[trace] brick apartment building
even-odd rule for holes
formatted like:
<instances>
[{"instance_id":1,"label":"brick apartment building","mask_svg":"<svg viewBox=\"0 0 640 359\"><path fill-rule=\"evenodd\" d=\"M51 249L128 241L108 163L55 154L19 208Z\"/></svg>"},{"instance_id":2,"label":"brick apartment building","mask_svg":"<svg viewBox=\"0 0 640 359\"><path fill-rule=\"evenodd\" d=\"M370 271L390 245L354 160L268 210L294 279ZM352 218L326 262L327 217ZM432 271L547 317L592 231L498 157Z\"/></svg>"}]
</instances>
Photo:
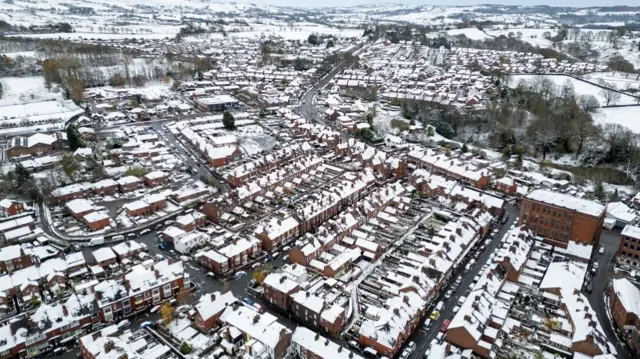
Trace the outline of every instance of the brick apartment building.
<instances>
[{"instance_id":1,"label":"brick apartment building","mask_svg":"<svg viewBox=\"0 0 640 359\"><path fill-rule=\"evenodd\" d=\"M625 264L636 268L640 268L640 227L628 224L626 225L621 233L621 238L616 257L618 264Z\"/></svg>"},{"instance_id":2,"label":"brick apartment building","mask_svg":"<svg viewBox=\"0 0 640 359\"><path fill-rule=\"evenodd\" d=\"M519 225L525 224L535 233L545 238L547 243L567 248L569 240L597 247L605 215L605 207L595 202L551 191L538 189L533 191L523 198L520 212Z\"/></svg>"},{"instance_id":3,"label":"brick apartment building","mask_svg":"<svg viewBox=\"0 0 640 359\"><path fill-rule=\"evenodd\" d=\"M632 350L636 357L640 357L640 289L626 278L613 279L610 289L610 309L615 323L625 336Z\"/></svg>"}]
</instances>

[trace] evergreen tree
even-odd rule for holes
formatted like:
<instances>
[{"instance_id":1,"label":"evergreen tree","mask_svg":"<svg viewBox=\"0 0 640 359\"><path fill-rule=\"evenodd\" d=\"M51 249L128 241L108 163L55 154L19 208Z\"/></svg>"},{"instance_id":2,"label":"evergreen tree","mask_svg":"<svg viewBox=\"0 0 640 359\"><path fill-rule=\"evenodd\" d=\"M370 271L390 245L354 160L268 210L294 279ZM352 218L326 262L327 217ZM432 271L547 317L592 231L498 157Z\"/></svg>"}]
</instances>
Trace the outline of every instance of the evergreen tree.
<instances>
[{"instance_id":1,"label":"evergreen tree","mask_svg":"<svg viewBox=\"0 0 640 359\"><path fill-rule=\"evenodd\" d=\"M225 111L223 115L223 121L222 121L225 128L225 129L230 130L234 130L235 128L235 120L233 116L230 112L226 111Z\"/></svg>"},{"instance_id":2,"label":"evergreen tree","mask_svg":"<svg viewBox=\"0 0 640 359\"><path fill-rule=\"evenodd\" d=\"M84 147L84 144L79 134L76 126L71 124L67 127L66 134L67 132L67 139L69 147L72 151L74 151L81 147Z\"/></svg>"},{"instance_id":3,"label":"evergreen tree","mask_svg":"<svg viewBox=\"0 0 640 359\"><path fill-rule=\"evenodd\" d=\"M602 182L597 182L594 187L594 195L598 200L603 201L604 201L605 197L605 194Z\"/></svg>"}]
</instances>

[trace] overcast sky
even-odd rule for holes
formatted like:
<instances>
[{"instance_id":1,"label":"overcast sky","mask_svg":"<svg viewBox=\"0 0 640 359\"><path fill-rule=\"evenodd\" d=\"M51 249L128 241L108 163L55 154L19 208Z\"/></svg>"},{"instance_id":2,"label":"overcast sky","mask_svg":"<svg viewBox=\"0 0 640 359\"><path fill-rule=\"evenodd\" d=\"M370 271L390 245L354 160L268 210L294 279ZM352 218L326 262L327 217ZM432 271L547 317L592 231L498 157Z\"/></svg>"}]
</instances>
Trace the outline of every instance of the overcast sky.
<instances>
[{"instance_id":1,"label":"overcast sky","mask_svg":"<svg viewBox=\"0 0 640 359\"><path fill-rule=\"evenodd\" d=\"M389 3L387 4L399 3L415 5L436 4L457 5L494 4L517 5L538 5L571 6L583 7L596 6L629 5L640 6L640 1L636 0L615 0L611 1L599 0L521 0L517 1L511 0L494 1L490 0L466 0L436 1L415 0L393 1L357 0L324 0L320 1L316 0L248 0L244 1L240 0L240 2L286 6L302 6L306 7L327 6L347 6L378 3Z\"/></svg>"}]
</instances>

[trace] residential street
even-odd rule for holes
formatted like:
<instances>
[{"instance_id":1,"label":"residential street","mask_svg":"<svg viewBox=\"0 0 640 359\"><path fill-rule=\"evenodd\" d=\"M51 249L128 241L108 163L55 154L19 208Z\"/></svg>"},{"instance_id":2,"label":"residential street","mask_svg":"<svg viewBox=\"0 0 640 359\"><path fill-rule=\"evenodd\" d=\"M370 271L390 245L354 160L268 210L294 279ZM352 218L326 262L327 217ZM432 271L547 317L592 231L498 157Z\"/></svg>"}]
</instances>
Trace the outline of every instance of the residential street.
<instances>
[{"instance_id":1,"label":"residential street","mask_svg":"<svg viewBox=\"0 0 640 359\"><path fill-rule=\"evenodd\" d=\"M453 310L461 296L464 296L473 281L475 276L479 274L481 268L488 260L490 255L495 252L500 245L503 236L514 222L516 222L520 211L518 207L506 203L505 208L505 215L509 216L508 222L500 227L498 233L487 247L484 252L482 252L469 272L461 274L463 280L450 298L444 302L444 307L438 319L432 322L430 327L425 331L421 325L420 329L415 331L409 340L416 342L416 349L409 358L414 359L423 358L424 354L432 340L440 333L440 328L444 320L453 318L455 314ZM437 298L427 312L427 319L436 303L444 298ZM455 281L456 277L454 274L451 278L450 283ZM461 264L462 269L468 260ZM444 291L446 292L446 286Z\"/></svg>"},{"instance_id":2,"label":"residential street","mask_svg":"<svg viewBox=\"0 0 640 359\"><path fill-rule=\"evenodd\" d=\"M603 229L600 238L600 246L604 248L604 253L600 254L596 248L595 260L600 264L595 275L592 280L592 292L586 294L587 297L596 314L598 320L603 328L605 333L618 352L618 359L632 359L631 353L627 351L627 346L622 344L617 338L613 328L615 325L610 320L607 314L607 308L605 308L604 295L608 290L610 274L613 272L614 264L614 257L619 247L621 228L614 228L609 231Z\"/></svg>"}]
</instances>

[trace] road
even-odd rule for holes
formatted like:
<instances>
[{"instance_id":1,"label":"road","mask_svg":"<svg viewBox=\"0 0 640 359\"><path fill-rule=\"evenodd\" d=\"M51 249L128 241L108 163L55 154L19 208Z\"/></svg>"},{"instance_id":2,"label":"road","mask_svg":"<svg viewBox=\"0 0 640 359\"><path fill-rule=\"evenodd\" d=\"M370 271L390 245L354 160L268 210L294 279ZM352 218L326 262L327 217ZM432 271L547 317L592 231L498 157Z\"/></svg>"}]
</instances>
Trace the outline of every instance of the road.
<instances>
[{"instance_id":1,"label":"road","mask_svg":"<svg viewBox=\"0 0 640 359\"><path fill-rule=\"evenodd\" d=\"M609 284L609 275L613 272L614 266L614 257L619 247L621 230L617 227L609 231L603 230L600 237L600 246L605 249L603 254L596 252L594 260L599 263L599 267L595 275L591 280L592 286L592 292L586 295L609 341L614 344L618 354L617 359L629 359L633 358L626 344L621 343L616 335L615 324L611 322L607 314L607 309L605 306L604 297Z\"/></svg>"},{"instance_id":2,"label":"road","mask_svg":"<svg viewBox=\"0 0 640 359\"><path fill-rule=\"evenodd\" d=\"M520 211L518 207L506 203L505 214L509 216L509 221L500 227L498 233L484 251L480 255L468 273L461 274L462 281L451 297L451 298L445 301L444 308L440 311L440 315L438 319L432 322L431 326L426 331L421 327L413 333L409 340L415 342L417 346L415 351L411 354L410 358L413 359L423 358L424 354L432 340L438 335L441 326L444 320L453 318L456 312L452 312L460 297L464 295L471 285L474 279L479 273L483 265L488 262L490 256L501 244L501 240L512 224L518 217ZM449 282L453 283L457 277L454 272ZM461 269L466 265L466 261L460 264ZM426 314L429 316L432 310L430 307ZM442 297L432 302L437 303Z\"/></svg>"}]
</instances>

